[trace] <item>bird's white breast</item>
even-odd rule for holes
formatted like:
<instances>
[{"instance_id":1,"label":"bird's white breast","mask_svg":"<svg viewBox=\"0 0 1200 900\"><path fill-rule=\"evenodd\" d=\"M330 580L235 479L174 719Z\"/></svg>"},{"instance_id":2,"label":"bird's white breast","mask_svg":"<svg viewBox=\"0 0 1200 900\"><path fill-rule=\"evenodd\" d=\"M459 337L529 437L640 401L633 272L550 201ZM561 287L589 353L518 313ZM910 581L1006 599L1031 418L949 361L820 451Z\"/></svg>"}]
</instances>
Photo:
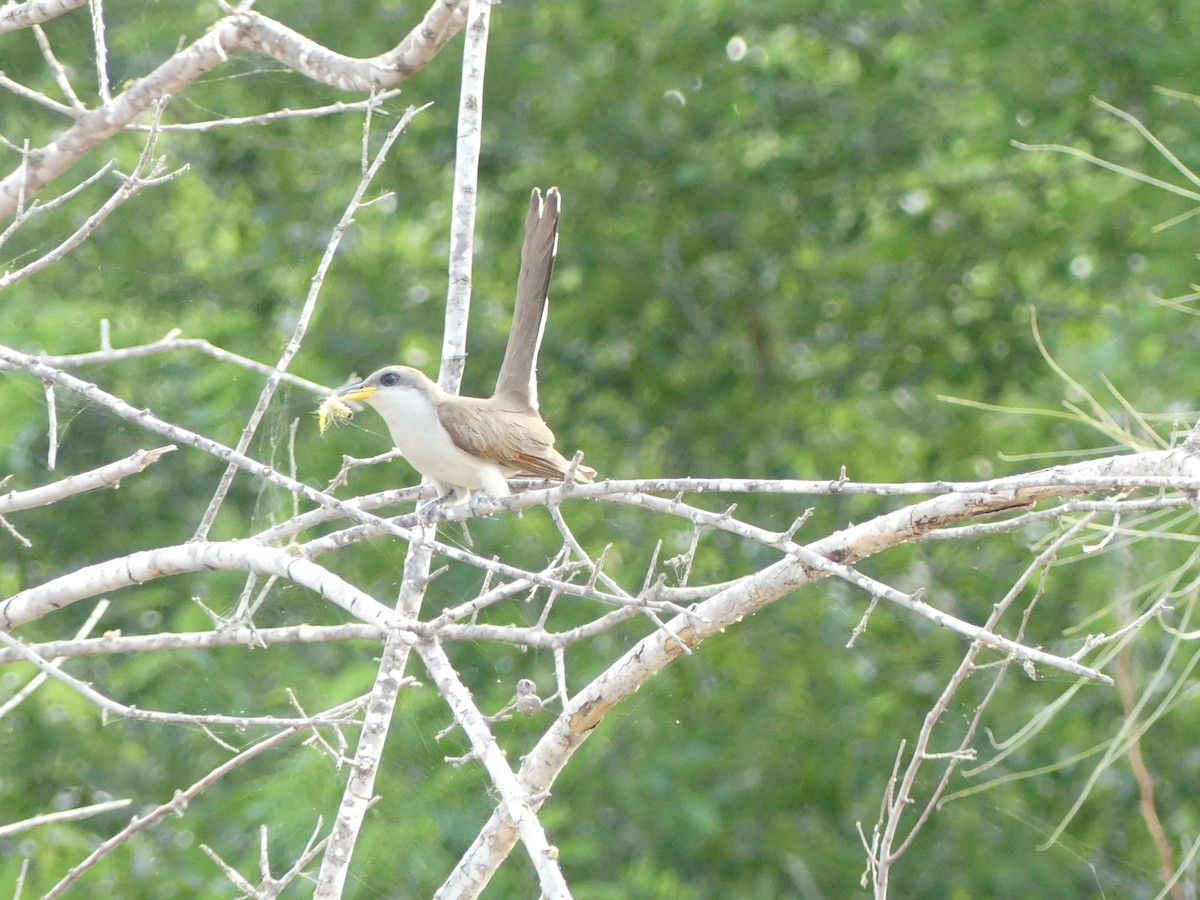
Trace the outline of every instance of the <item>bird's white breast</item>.
<instances>
[{"instance_id":1,"label":"bird's white breast","mask_svg":"<svg viewBox=\"0 0 1200 900\"><path fill-rule=\"evenodd\" d=\"M495 463L471 456L457 447L438 418L435 408L424 394L413 388L396 388L380 391L366 401L380 413L388 427L394 444L417 471L437 483L442 490L460 488L469 491L483 488L492 496L504 496L509 493L503 473Z\"/></svg>"}]
</instances>

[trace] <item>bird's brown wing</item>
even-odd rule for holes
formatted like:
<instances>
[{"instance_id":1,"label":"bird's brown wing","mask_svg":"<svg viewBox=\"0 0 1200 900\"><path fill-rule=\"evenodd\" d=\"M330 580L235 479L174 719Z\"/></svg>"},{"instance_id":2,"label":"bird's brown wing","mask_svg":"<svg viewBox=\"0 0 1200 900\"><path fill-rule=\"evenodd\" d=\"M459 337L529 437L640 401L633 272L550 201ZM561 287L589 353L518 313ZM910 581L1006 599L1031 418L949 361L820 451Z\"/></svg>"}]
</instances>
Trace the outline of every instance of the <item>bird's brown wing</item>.
<instances>
[{"instance_id":1,"label":"bird's brown wing","mask_svg":"<svg viewBox=\"0 0 1200 900\"><path fill-rule=\"evenodd\" d=\"M516 474L562 480L569 464L553 447L554 437L549 428L535 411L513 409L489 399L457 398L453 404L441 404L438 408L439 419L458 448L477 457L490 460Z\"/></svg>"}]
</instances>

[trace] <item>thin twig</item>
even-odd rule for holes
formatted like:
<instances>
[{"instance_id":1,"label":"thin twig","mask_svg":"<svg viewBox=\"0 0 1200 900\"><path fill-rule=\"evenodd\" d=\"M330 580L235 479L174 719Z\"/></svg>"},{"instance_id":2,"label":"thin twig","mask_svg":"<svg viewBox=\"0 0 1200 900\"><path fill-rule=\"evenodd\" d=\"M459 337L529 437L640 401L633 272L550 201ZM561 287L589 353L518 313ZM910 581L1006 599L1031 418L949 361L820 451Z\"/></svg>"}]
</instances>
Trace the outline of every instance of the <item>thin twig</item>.
<instances>
[{"instance_id":1,"label":"thin twig","mask_svg":"<svg viewBox=\"0 0 1200 900\"><path fill-rule=\"evenodd\" d=\"M60 88L77 111L84 111L86 108L75 93L71 85L66 70L56 56L43 29L38 25L34 25L31 29L47 64Z\"/></svg>"},{"instance_id":2,"label":"thin twig","mask_svg":"<svg viewBox=\"0 0 1200 900\"><path fill-rule=\"evenodd\" d=\"M401 89L380 91L363 101L341 101L322 106L302 109L283 109L256 115L239 117L228 117L197 122L165 124L158 129L164 133L204 133L222 128L269 125L282 121L305 118L317 118L349 112L361 112L371 108L378 108L380 104L401 95ZM126 126L126 131L147 131L149 127L136 122Z\"/></svg>"},{"instance_id":3,"label":"thin twig","mask_svg":"<svg viewBox=\"0 0 1200 900\"><path fill-rule=\"evenodd\" d=\"M0 515L32 508L51 505L68 497L103 488L118 488L123 478L140 473L176 448L173 444L151 450L140 450L128 457L95 469L65 478L48 485L21 491L11 491L6 494L0 494Z\"/></svg>"},{"instance_id":4,"label":"thin twig","mask_svg":"<svg viewBox=\"0 0 1200 900\"><path fill-rule=\"evenodd\" d=\"M45 674L67 686L94 704L104 712L137 721L149 721L175 725L211 725L229 726L242 730L249 727L290 727L294 725L347 724L343 719L321 719L303 720L287 717L208 715L152 711L124 704L107 697L88 684L62 671L49 660L39 656L22 643L4 631L0 631L0 642L24 656L25 660L36 666Z\"/></svg>"},{"instance_id":5,"label":"thin twig","mask_svg":"<svg viewBox=\"0 0 1200 900\"><path fill-rule=\"evenodd\" d=\"M362 197L386 160L390 149L415 115L427 107L410 107L388 133L369 168L363 173L342 216L334 228L311 282L309 291L290 338L279 360L263 387L255 407L242 431L235 449L237 453L245 454L286 370L300 349L316 306L325 278L343 238L362 204ZM192 540L205 540L231 486L238 467L231 462L223 474L194 535Z\"/></svg>"},{"instance_id":6,"label":"thin twig","mask_svg":"<svg viewBox=\"0 0 1200 900\"><path fill-rule=\"evenodd\" d=\"M42 897L47 900L62 896L71 885L88 870L115 849L125 843L134 835L157 823L170 814L184 809L189 802L225 775L257 756L287 741L306 730L306 726L295 725L257 742L213 770L187 788L175 792L171 799L140 816L135 816L125 828L105 841L71 870ZM330 708L317 716L321 718L338 719L359 709L362 701L356 700Z\"/></svg>"},{"instance_id":7,"label":"thin twig","mask_svg":"<svg viewBox=\"0 0 1200 900\"><path fill-rule=\"evenodd\" d=\"M112 195L69 236L52 249L37 259L14 272L0 276L0 290L7 288L41 271L61 259L85 241L112 212L143 189L164 184L187 172L187 165L167 173L160 160L151 164L150 156L157 139L157 132L152 130L137 165L129 176L120 176L122 184ZM169 98L164 98L155 105L155 120L159 117Z\"/></svg>"},{"instance_id":8,"label":"thin twig","mask_svg":"<svg viewBox=\"0 0 1200 900\"><path fill-rule=\"evenodd\" d=\"M8 838L28 830L50 824L56 824L67 821L77 821L128 807L133 801L129 799L120 799L38 815L0 827L0 839Z\"/></svg>"},{"instance_id":9,"label":"thin twig","mask_svg":"<svg viewBox=\"0 0 1200 900\"><path fill-rule=\"evenodd\" d=\"M2 719L34 693L50 676L47 671L41 671L22 688L0 706L0 719ZM110 600L100 600L76 633L71 643L80 642L93 630L110 606ZM56 670L66 660L66 655L58 655L48 660L48 665ZM18 651L18 658L23 658L22 654ZM39 654L38 658L46 658Z\"/></svg>"}]
</instances>

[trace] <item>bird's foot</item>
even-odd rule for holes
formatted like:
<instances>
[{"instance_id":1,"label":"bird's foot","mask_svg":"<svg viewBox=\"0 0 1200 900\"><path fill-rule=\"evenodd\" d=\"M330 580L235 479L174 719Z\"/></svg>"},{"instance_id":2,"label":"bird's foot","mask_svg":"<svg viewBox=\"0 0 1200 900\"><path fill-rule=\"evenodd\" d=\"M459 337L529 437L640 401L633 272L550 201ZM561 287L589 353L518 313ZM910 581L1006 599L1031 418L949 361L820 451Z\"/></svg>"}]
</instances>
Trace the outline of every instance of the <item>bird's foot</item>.
<instances>
[{"instance_id":1,"label":"bird's foot","mask_svg":"<svg viewBox=\"0 0 1200 900\"><path fill-rule=\"evenodd\" d=\"M448 501L453 499L457 496L455 490L451 490L418 507L417 511L417 515L420 520L426 523L430 521L433 515Z\"/></svg>"}]
</instances>

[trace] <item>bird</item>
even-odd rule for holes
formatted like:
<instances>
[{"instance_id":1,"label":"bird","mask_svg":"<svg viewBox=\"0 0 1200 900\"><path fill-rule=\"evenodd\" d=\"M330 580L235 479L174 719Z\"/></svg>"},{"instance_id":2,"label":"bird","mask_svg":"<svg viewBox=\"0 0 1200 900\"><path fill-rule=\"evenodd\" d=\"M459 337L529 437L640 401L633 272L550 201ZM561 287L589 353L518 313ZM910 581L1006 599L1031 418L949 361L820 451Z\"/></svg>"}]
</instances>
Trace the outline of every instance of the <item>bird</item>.
<instances>
[{"instance_id":1,"label":"bird","mask_svg":"<svg viewBox=\"0 0 1200 900\"><path fill-rule=\"evenodd\" d=\"M554 448L555 437L539 412L536 367L548 310L548 291L556 253L561 194L552 186L543 198L538 187L531 192L512 327L494 393L488 399L451 395L418 369L400 365L388 366L335 392L330 403L336 417L338 404L360 402L372 407L384 420L395 446L415 469L434 483L439 496L420 510L425 514L444 504L452 506L470 501L476 490L494 499L510 495L509 477L529 477L592 482L597 472L586 464L573 464Z\"/></svg>"}]
</instances>

